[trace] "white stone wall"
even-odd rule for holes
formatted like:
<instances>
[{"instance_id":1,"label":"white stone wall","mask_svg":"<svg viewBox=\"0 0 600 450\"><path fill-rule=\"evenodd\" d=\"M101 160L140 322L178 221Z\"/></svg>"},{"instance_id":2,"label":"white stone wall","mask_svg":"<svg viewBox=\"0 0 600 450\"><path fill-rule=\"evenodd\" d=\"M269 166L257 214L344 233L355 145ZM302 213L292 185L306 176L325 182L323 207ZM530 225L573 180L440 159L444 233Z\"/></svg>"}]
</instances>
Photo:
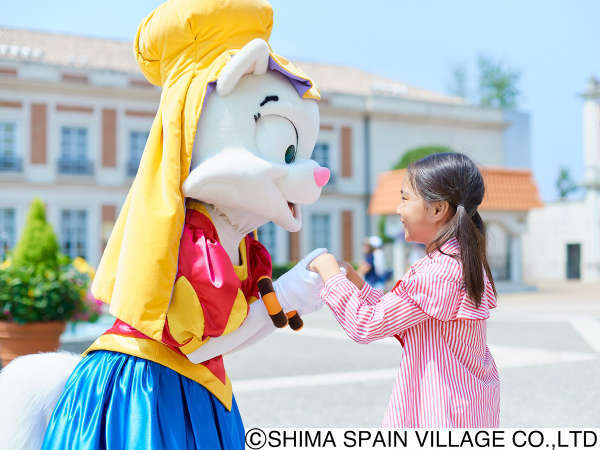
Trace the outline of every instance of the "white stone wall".
<instances>
[{"instance_id":1,"label":"white stone wall","mask_svg":"<svg viewBox=\"0 0 600 450\"><path fill-rule=\"evenodd\" d=\"M509 265L509 256L508 252L509 240L509 236L505 228L496 223L490 223L486 225L487 229L487 252L488 262L492 271L493 276L496 281L504 280L508 279L509 275L508 271Z\"/></svg>"},{"instance_id":2,"label":"white stone wall","mask_svg":"<svg viewBox=\"0 0 600 450\"><path fill-rule=\"evenodd\" d=\"M544 208L532 210L529 214L527 231L523 237L524 273L525 280L531 282L547 280L565 280L567 273L567 244L581 244L582 249L581 274L583 279L589 279L590 274L587 266L590 248L590 234L589 211L583 201L567 201L546 204Z\"/></svg>"}]
</instances>

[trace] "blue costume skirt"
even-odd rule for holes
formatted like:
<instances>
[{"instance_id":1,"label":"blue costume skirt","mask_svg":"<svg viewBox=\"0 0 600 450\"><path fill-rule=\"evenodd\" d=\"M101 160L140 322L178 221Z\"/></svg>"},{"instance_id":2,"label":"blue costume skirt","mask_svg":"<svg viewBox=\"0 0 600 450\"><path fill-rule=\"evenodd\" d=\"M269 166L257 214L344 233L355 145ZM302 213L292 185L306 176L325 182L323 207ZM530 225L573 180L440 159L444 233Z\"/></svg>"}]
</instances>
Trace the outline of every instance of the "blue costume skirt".
<instances>
[{"instance_id":1,"label":"blue costume skirt","mask_svg":"<svg viewBox=\"0 0 600 450\"><path fill-rule=\"evenodd\" d=\"M70 376L51 417L46 433L42 450L57 449L108 449L155 449L159 450L196 449L216 450L221 449L244 449L244 427L234 398L230 412L214 396L201 385L157 363L133 356L111 351L94 351L84 357Z\"/></svg>"}]
</instances>

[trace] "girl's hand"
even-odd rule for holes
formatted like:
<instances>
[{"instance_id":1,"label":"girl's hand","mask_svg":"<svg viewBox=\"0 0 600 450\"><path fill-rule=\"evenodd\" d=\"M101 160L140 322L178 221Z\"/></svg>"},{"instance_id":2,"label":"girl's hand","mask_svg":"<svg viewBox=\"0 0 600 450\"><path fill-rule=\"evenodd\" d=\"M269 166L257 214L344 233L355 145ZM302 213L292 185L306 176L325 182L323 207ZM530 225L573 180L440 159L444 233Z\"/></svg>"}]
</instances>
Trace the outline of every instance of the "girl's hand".
<instances>
[{"instance_id":1,"label":"girl's hand","mask_svg":"<svg viewBox=\"0 0 600 450\"><path fill-rule=\"evenodd\" d=\"M309 270L319 273L323 281L325 281L335 275L340 273L340 267L336 259L332 254L328 253L324 253L315 258L308 266Z\"/></svg>"},{"instance_id":2,"label":"girl's hand","mask_svg":"<svg viewBox=\"0 0 600 450\"><path fill-rule=\"evenodd\" d=\"M350 263L344 261L340 262L340 266L343 267L346 272L346 276L358 289L362 289L365 283L361 276L357 272Z\"/></svg>"}]
</instances>

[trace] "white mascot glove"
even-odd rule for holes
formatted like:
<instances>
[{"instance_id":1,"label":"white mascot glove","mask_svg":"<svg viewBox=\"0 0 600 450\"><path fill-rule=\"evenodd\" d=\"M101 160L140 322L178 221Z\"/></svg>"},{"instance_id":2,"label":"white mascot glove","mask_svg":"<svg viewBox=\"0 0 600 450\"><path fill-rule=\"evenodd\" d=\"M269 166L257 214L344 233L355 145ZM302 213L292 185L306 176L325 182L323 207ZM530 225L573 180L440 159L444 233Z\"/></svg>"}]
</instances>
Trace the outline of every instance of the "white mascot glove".
<instances>
[{"instance_id":1,"label":"white mascot glove","mask_svg":"<svg viewBox=\"0 0 600 450\"><path fill-rule=\"evenodd\" d=\"M323 287L323 283L319 274L311 271L306 267L318 256L327 252L327 249L321 248L312 251L299 262L291 269L280 277L272 284L280 304L285 312L296 310L300 316L313 312L322 307L323 303L320 297L320 292Z\"/></svg>"}]
</instances>

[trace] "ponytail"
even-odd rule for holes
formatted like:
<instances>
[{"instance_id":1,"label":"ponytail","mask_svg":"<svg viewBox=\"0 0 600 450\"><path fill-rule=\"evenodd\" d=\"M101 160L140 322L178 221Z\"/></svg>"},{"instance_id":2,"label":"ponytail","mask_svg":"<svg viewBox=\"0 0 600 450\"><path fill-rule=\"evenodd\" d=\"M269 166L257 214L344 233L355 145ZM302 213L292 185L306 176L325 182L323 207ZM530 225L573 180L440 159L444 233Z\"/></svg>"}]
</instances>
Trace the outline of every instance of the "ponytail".
<instances>
[{"instance_id":1,"label":"ponytail","mask_svg":"<svg viewBox=\"0 0 600 450\"><path fill-rule=\"evenodd\" d=\"M496 295L496 291L486 255L486 242L485 227L481 218L476 210L471 216L462 204L459 204L456 209L455 219L455 235L460 247L460 259L462 264L463 276L467 292L471 299L475 302L476 306L480 305L485 286L484 271L491 283Z\"/></svg>"}]
</instances>

